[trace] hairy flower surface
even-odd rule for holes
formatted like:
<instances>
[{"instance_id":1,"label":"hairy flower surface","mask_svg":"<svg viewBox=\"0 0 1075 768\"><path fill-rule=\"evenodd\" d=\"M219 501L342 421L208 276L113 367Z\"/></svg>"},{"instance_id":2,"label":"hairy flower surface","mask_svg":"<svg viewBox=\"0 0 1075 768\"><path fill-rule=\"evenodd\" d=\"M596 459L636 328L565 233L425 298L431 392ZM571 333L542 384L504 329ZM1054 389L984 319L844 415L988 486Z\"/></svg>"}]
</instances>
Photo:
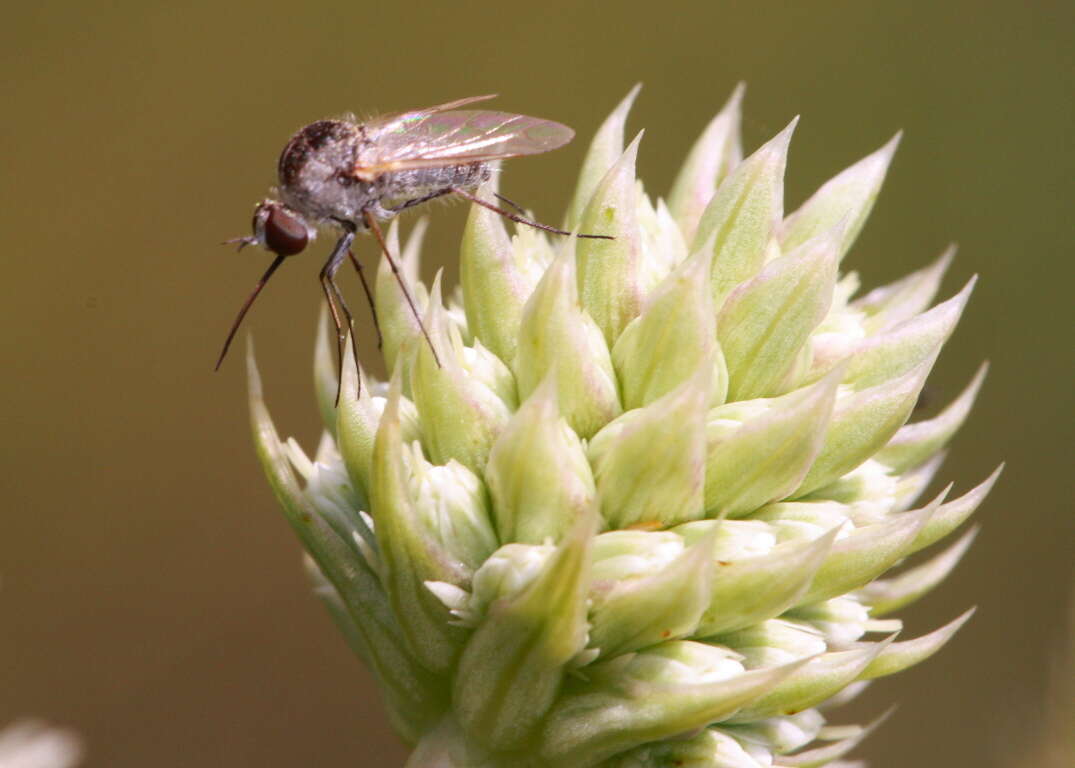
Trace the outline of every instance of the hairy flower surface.
<instances>
[{"instance_id":1,"label":"hairy flower surface","mask_svg":"<svg viewBox=\"0 0 1075 768\"><path fill-rule=\"evenodd\" d=\"M976 510L1000 472L961 495L918 501L977 395L985 367L937 417L907 424L931 368L968 300L972 285L930 308L952 253L902 280L856 298L858 279L840 268L878 193L899 137L828 181L794 213L784 215L782 181L795 122L744 159L739 149L740 87L693 147L666 200L648 198L634 172L641 134L624 148L624 124L637 88L613 111L591 143L564 226L614 239L554 238L527 228L510 234L496 213L474 206L460 248L461 287L444 297L439 274L428 288L417 280L422 223L401 251L436 357L384 262L374 290L390 383L373 382L346 359L340 402L324 317L314 371L326 430L312 461L293 441L281 442L265 408L260 381L251 363L251 405L257 447L271 484L303 546L316 588L349 643L378 679L391 721L415 750L408 765L447 768L652 768L745 768L836 765L873 727L827 725L822 709L849 700L871 680L917 664L945 645L971 612L922 637L905 639L891 613L938 585L969 546L973 530L934 556L888 577L889 569L950 534ZM395 227L388 246L400 254Z\"/></svg>"}]
</instances>

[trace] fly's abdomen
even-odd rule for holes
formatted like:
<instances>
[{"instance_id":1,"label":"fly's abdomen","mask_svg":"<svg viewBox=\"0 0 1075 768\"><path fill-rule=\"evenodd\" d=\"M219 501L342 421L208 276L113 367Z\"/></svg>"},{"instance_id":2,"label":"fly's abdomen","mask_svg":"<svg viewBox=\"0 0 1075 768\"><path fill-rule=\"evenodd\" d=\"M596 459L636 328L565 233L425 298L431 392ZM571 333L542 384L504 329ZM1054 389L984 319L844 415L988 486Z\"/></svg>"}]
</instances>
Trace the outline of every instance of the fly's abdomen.
<instances>
[{"instance_id":1,"label":"fly's abdomen","mask_svg":"<svg viewBox=\"0 0 1075 768\"><path fill-rule=\"evenodd\" d=\"M488 180L493 173L489 163L481 162L464 165L453 166L442 170L450 171L453 181L449 186L468 188L474 188Z\"/></svg>"},{"instance_id":2,"label":"fly's abdomen","mask_svg":"<svg viewBox=\"0 0 1075 768\"><path fill-rule=\"evenodd\" d=\"M423 197L455 187L474 189L491 177L492 171L490 163L480 162L475 163L398 171L386 174L379 179L382 197L386 201L396 204Z\"/></svg>"}]
</instances>

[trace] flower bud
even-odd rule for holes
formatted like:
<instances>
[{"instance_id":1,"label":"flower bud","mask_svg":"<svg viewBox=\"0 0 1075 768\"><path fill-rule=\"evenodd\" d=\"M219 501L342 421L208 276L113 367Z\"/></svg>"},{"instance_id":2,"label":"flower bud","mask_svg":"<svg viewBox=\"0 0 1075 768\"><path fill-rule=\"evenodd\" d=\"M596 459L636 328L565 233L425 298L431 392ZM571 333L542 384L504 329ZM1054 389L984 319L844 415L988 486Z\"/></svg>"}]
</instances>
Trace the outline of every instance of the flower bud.
<instances>
[{"instance_id":1,"label":"flower bud","mask_svg":"<svg viewBox=\"0 0 1075 768\"><path fill-rule=\"evenodd\" d=\"M672 186L668 199L668 205L686 241L692 242L703 212L713 196L720 182L742 162L742 151L740 133L742 95L745 90L745 84L739 83L724 106L708 125L693 147Z\"/></svg>"},{"instance_id":2,"label":"flower bud","mask_svg":"<svg viewBox=\"0 0 1075 768\"><path fill-rule=\"evenodd\" d=\"M520 339L514 366L521 398L526 399L555 366L560 411L574 431L584 439L591 437L598 429L622 412L615 376L607 345L599 328L579 306L575 265L575 238L571 238L550 266L526 305L520 329Z\"/></svg>"},{"instance_id":3,"label":"flower bud","mask_svg":"<svg viewBox=\"0 0 1075 768\"><path fill-rule=\"evenodd\" d=\"M890 163L902 136L900 131L886 145L826 182L817 192L783 222L780 233L781 246L787 251L830 229L840 221L847 220L837 252L837 261L841 260L859 233L876 199Z\"/></svg>"},{"instance_id":4,"label":"flower bud","mask_svg":"<svg viewBox=\"0 0 1075 768\"><path fill-rule=\"evenodd\" d=\"M626 120L629 112L641 88L641 84L636 84L609 116L598 130L585 156L573 199L569 206L564 228L570 230L576 229L600 182L623 152Z\"/></svg>"},{"instance_id":5,"label":"flower bud","mask_svg":"<svg viewBox=\"0 0 1075 768\"><path fill-rule=\"evenodd\" d=\"M641 229L637 210L639 193L635 176L635 169L638 147L642 136L640 132L598 185L580 220L579 230L584 233L610 236L615 239L579 239L576 245L578 290L581 304L600 328L609 347L613 346L626 325L641 312L643 294L648 288L643 277L647 274L642 265Z\"/></svg>"},{"instance_id":6,"label":"flower bud","mask_svg":"<svg viewBox=\"0 0 1075 768\"><path fill-rule=\"evenodd\" d=\"M705 455L705 429L704 414L710 390L712 363L707 360L702 362L694 376L672 391L645 407L633 410L612 421L589 442L588 453L593 470L603 517L609 526L615 528L654 524L671 525L702 517ZM669 429L669 425L678 425L679 429Z\"/></svg>"},{"instance_id":7,"label":"flower bud","mask_svg":"<svg viewBox=\"0 0 1075 768\"><path fill-rule=\"evenodd\" d=\"M789 143L798 119L797 117L779 134L741 163L720 184L702 215L694 237L692 250L712 241L713 259L711 273L714 306L719 310L728 294L740 283L754 276L764 264L767 245L783 215L783 181Z\"/></svg>"},{"instance_id":8,"label":"flower bud","mask_svg":"<svg viewBox=\"0 0 1075 768\"><path fill-rule=\"evenodd\" d=\"M548 540L557 541L584 515L592 512L596 494L593 476L581 441L561 417L557 404L557 384L555 368L524 403L504 428L491 450L485 476L496 513L496 526L502 540L537 544Z\"/></svg>"}]
</instances>

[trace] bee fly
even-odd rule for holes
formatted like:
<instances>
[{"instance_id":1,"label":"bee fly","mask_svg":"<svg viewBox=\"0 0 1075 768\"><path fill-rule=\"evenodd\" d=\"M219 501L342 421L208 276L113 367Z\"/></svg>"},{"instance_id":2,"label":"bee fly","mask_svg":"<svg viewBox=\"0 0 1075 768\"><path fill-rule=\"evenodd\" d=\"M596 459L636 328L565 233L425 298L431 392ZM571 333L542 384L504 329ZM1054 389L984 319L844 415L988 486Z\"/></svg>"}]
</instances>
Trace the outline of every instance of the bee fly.
<instances>
[{"instance_id":1,"label":"bee fly","mask_svg":"<svg viewBox=\"0 0 1075 768\"><path fill-rule=\"evenodd\" d=\"M318 277L336 328L338 360L341 370L346 330L353 329L353 317L335 282L335 274L346 256L359 274L380 340L372 295L360 263L350 249L357 233L368 230L375 236L438 364L439 358L378 224L407 209L446 195L455 195L489 209L510 220L562 236L570 233L525 218L477 197L475 190L492 176L494 165L500 159L547 152L568 143L574 135L570 127L543 119L495 111L456 109L494 96L478 96L359 123L352 120L322 120L303 127L286 144L278 160L279 200L267 199L257 205L253 219L253 235L228 241L242 247L257 244L276 256L242 306L228 334L215 368L220 366L243 319L263 287L284 260L303 251L323 226L340 234ZM582 237L613 239L604 235L578 235ZM522 212L506 198L496 195L502 201ZM353 332L350 341L358 361Z\"/></svg>"}]
</instances>

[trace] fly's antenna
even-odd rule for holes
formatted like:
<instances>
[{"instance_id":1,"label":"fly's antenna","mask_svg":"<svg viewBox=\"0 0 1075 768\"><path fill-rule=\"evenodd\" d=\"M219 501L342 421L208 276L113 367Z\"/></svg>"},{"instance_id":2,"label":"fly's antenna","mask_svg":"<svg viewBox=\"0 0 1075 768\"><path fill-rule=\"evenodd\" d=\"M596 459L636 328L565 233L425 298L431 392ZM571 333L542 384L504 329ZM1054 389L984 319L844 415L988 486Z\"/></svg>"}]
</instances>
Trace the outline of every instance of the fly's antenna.
<instances>
[{"instance_id":1,"label":"fly's antenna","mask_svg":"<svg viewBox=\"0 0 1075 768\"><path fill-rule=\"evenodd\" d=\"M215 371L219 369L227 353L231 343L245 316L259 294L273 274L286 257L286 255L278 254L260 279L251 293L242 306L230 329L214 369ZM241 245L246 244L240 240Z\"/></svg>"}]
</instances>

